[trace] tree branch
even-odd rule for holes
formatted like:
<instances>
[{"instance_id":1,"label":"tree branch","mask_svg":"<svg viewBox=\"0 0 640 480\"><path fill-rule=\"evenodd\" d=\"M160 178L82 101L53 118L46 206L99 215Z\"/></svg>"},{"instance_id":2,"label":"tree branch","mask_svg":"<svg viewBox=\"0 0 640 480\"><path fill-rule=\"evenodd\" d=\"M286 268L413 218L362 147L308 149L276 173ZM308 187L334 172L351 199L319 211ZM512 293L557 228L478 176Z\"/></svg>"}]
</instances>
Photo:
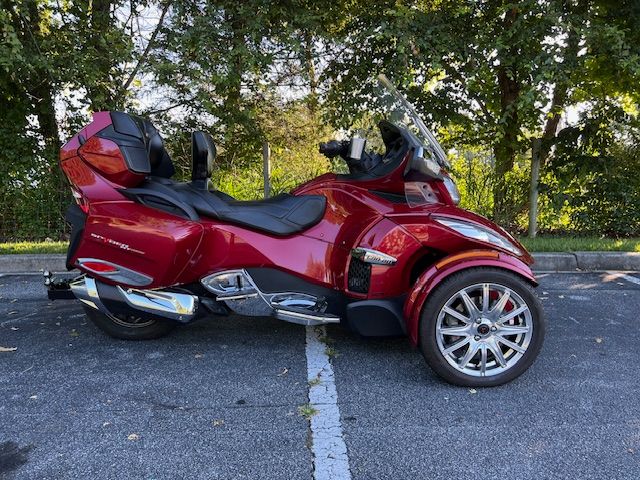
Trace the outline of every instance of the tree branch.
<instances>
[{"instance_id":1,"label":"tree branch","mask_svg":"<svg viewBox=\"0 0 640 480\"><path fill-rule=\"evenodd\" d=\"M157 36L162 26L166 14L171 4L171 0L167 0L163 7L157 24L153 32L145 49L139 58L134 68L120 90L119 97L123 95L128 89L135 77L141 67L146 61Z\"/></svg>"}]
</instances>

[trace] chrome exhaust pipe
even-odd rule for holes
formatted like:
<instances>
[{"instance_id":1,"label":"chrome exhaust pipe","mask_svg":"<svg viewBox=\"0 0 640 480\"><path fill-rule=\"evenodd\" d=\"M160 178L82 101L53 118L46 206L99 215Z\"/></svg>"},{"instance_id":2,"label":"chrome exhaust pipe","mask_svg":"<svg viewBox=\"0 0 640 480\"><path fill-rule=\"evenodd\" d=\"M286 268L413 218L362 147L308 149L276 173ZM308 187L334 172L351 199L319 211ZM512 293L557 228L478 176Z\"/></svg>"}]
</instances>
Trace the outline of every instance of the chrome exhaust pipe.
<instances>
[{"instance_id":1,"label":"chrome exhaust pipe","mask_svg":"<svg viewBox=\"0 0 640 480\"><path fill-rule=\"evenodd\" d=\"M194 319L198 308L198 297L191 294L171 292L160 290L144 290L115 286L116 299L129 307L133 310L186 323ZM108 285L101 284L92 278L87 276L70 284L71 290L77 299L89 306L107 315L113 315L105 306L101 300L99 292L99 285L109 289Z\"/></svg>"},{"instance_id":2,"label":"chrome exhaust pipe","mask_svg":"<svg viewBox=\"0 0 640 480\"><path fill-rule=\"evenodd\" d=\"M97 288L97 283L93 278L87 277L71 282L69 286L72 292L78 300L91 307L104 313L108 313L108 312L102 303L99 296Z\"/></svg>"},{"instance_id":3,"label":"chrome exhaust pipe","mask_svg":"<svg viewBox=\"0 0 640 480\"><path fill-rule=\"evenodd\" d=\"M129 306L137 310L152 314L161 316L185 323L193 319L197 310L198 302L198 298L194 295L157 290L124 289L118 285L117 289Z\"/></svg>"}]
</instances>

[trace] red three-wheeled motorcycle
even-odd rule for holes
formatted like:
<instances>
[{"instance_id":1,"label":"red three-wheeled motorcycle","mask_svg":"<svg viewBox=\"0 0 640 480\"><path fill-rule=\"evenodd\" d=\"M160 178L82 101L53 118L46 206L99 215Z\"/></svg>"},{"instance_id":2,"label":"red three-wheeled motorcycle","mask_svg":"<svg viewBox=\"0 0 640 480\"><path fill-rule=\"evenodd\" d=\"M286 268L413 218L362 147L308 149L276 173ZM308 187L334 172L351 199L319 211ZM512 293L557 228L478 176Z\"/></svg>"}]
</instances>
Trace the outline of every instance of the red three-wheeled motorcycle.
<instances>
[{"instance_id":1,"label":"red three-wheeled motorcycle","mask_svg":"<svg viewBox=\"0 0 640 480\"><path fill-rule=\"evenodd\" d=\"M459 195L442 148L411 105L384 76L379 78L384 91L377 106L387 105L386 118L378 123L384 152L367 152L365 138L321 144L320 151L330 157L343 157L349 169L349 174L325 174L285 194L258 201L240 201L212 187L210 177L216 158L216 148L209 134L195 131L192 136L193 169L191 182L173 181L174 168L158 132L148 120L119 112L101 112L61 149L60 164L71 185L76 204L69 208L66 219L73 226L66 264L83 272L72 282L46 277L50 298L73 296L82 302L90 319L109 335L124 339L152 339L166 334L176 326L210 315L240 314L266 316L305 325L342 323L362 336L406 335L421 351L432 369L450 383L468 386L494 386L515 379L531 365L542 346L545 328L543 311L535 293L536 280L529 267L533 259L513 237L492 222L458 207Z\"/></svg>"}]
</instances>

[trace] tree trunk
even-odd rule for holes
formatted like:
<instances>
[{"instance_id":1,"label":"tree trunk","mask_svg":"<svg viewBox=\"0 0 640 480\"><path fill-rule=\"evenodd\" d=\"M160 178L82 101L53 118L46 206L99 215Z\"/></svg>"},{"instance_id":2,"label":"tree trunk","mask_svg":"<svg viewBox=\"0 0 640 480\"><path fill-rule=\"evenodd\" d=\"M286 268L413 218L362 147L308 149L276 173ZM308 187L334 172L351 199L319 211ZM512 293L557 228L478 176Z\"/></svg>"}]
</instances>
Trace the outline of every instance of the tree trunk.
<instances>
[{"instance_id":1,"label":"tree trunk","mask_svg":"<svg viewBox=\"0 0 640 480\"><path fill-rule=\"evenodd\" d=\"M564 79L556 82L553 92L551 103L541 138L533 139L532 144L531 175L529 203L529 215L528 236L533 238L537 235L538 190L540 170L545 164L550 156L553 145L557 137L557 131L562 115L562 110L567 102L568 94L568 82ZM579 37L577 32L575 28L569 30L568 34L563 63L565 68L565 74L567 78L575 64L579 47Z\"/></svg>"},{"instance_id":2,"label":"tree trunk","mask_svg":"<svg viewBox=\"0 0 640 480\"><path fill-rule=\"evenodd\" d=\"M517 108L517 103L520 93L520 85L515 67L509 64L518 56L515 47L510 47L503 54L500 65L497 70L497 76L501 105L501 122L503 126L503 131L494 147L495 163L495 173L496 177L493 190L494 198L494 206L493 211L494 219L498 222L508 224L512 223L515 212L510 207L508 201L508 186L505 175L512 170L518 149L518 136L520 132L520 123ZM507 11L504 22L504 29L512 28L518 14L517 8L513 7Z\"/></svg>"},{"instance_id":3,"label":"tree trunk","mask_svg":"<svg viewBox=\"0 0 640 480\"><path fill-rule=\"evenodd\" d=\"M268 142L266 140L263 144L263 151L262 149L263 157L263 180L264 194L264 198L269 198L271 195L271 186L270 182L271 176L271 150Z\"/></svg>"},{"instance_id":4,"label":"tree trunk","mask_svg":"<svg viewBox=\"0 0 640 480\"><path fill-rule=\"evenodd\" d=\"M318 84L314 62L314 40L313 35L308 32L304 32L304 45L306 69L309 83L310 94L309 95L309 107L312 114L316 112L318 104L318 96L317 92Z\"/></svg>"},{"instance_id":5,"label":"tree trunk","mask_svg":"<svg viewBox=\"0 0 640 480\"><path fill-rule=\"evenodd\" d=\"M37 77L27 85L30 97L34 100L34 112L38 118L39 130L43 138L45 146L45 156L49 162L56 163L60 141L59 131L55 111L55 90L51 78L51 73L46 65L38 68ZM28 30L33 37L29 40L34 43L32 51L41 54L39 45L43 39L43 33L41 29L42 24L45 20L41 18L35 1L29 1L28 6L29 17L25 20L28 22L26 26Z\"/></svg>"},{"instance_id":6,"label":"tree trunk","mask_svg":"<svg viewBox=\"0 0 640 480\"><path fill-rule=\"evenodd\" d=\"M528 236L535 239L537 232L538 197L538 187L540 171L541 153L541 139L535 138L532 141L531 176L529 202L529 213Z\"/></svg>"},{"instance_id":7,"label":"tree trunk","mask_svg":"<svg viewBox=\"0 0 640 480\"><path fill-rule=\"evenodd\" d=\"M41 153L47 172L38 188L38 194L46 193L47 206L41 220L42 226L46 226L48 236L52 237L60 235L64 229L64 211L68 194L66 183L58 165L59 150L61 145L59 128L57 122L55 104L56 91L53 76L48 65L39 62L35 64L36 76L25 84L33 104L33 112L38 120L38 129L45 147ZM34 44L31 50L38 56L44 55L40 48L44 41L45 33L42 28L49 19L41 17L36 1L30 1L27 5L29 17L25 19L30 41ZM44 184L50 184L45 189Z\"/></svg>"},{"instance_id":8,"label":"tree trunk","mask_svg":"<svg viewBox=\"0 0 640 480\"><path fill-rule=\"evenodd\" d=\"M92 68L99 74L91 77L93 79L86 86L88 95L90 102L90 109L94 111L119 109L119 105L116 105L111 85L111 70L112 66L110 56L104 53L105 49L109 48L104 39L106 34L112 29L112 21L111 14L112 0L92 0L91 5L91 11L89 12L91 31L88 40L89 51L93 63Z\"/></svg>"}]
</instances>

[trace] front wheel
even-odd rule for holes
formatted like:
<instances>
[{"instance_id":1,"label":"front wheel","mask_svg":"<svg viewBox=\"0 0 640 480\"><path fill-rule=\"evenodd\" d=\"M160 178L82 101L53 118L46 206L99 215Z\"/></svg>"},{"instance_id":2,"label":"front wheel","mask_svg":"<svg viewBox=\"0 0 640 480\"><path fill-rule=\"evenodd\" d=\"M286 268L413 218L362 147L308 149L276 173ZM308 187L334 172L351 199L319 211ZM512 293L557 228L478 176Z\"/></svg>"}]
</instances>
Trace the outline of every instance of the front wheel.
<instances>
[{"instance_id":1,"label":"front wheel","mask_svg":"<svg viewBox=\"0 0 640 480\"><path fill-rule=\"evenodd\" d=\"M102 331L115 338L127 340L147 340L159 338L166 335L175 328L176 323L168 319L154 318L146 318L139 315L107 315L89 306L83 305L87 317Z\"/></svg>"},{"instance_id":2,"label":"front wheel","mask_svg":"<svg viewBox=\"0 0 640 480\"><path fill-rule=\"evenodd\" d=\"M453 384L469 387L485 387L501 385L514 379L526 371L536 358L542 346L545 332L545 319L541 304L532 287L522 278L505 270L485 268L477 268L462 271L447 278L432 292L424 306L421 318L419 343L427 363L440 377Z\"/></svg>"}]
</instances>

